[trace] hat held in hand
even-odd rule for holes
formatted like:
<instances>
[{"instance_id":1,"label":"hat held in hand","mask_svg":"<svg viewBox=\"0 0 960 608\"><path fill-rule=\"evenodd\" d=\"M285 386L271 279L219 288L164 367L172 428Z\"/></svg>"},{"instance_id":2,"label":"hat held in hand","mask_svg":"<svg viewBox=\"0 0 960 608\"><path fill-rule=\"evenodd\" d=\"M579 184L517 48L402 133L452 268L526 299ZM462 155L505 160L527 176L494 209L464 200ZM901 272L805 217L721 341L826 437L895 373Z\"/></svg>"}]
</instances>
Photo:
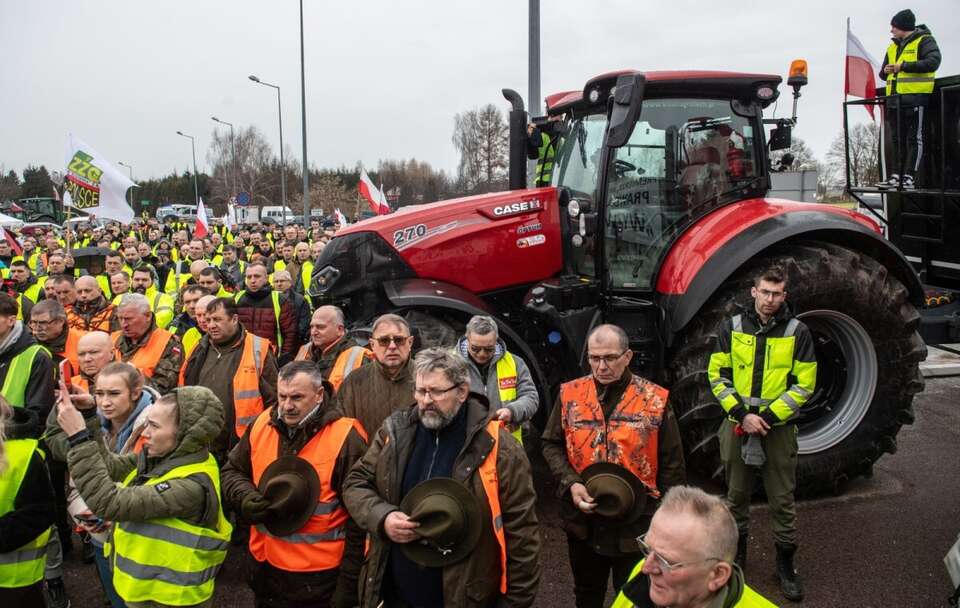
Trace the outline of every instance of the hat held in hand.
<instances>
[{"instance_id":1,"label":"hat held in hand","mask_svg":"<svg viewBox=\"0 0 960 608\"><path fill-rule=\"evenodd\" d=\"M602 462L590 465L580 473L588 493L594 500L597 506L593 513L602 517L630 522L634 520L641 514L646 502L646 490L642 483L635 475L625 468L613 463Z\"/></svg>"},{"instance_id":2,"label":"hat held in hand","mask_svg":"<svg viewBox=\"0 0 960 608\"><path fill-rule=\"evenodd\" d=\"M459 562L473 550L478 542L482 526L482 512L477 498L461 483L451 478L434 478L422 482L410 490L400 504L400 510L421 525L413 530L421 537L411 542L398 545L409 559L421 565L431 567L441 567Z\"/></svg>"},{"instance_id":3,"label":"hat held in hand","mask_svg":"<svg viewBox=\"0 0 960 608\"><path fill-rule=\"evenodd\" d=\"M271 503L268 512L271 516L263 523L268 531L275 536L288 536L304 526L316 510L320 491L320 480L313 465L303 459L293 455L286 455L280 457L268 466L259 480L258 489Z\"/></svg>"}]
</instances>

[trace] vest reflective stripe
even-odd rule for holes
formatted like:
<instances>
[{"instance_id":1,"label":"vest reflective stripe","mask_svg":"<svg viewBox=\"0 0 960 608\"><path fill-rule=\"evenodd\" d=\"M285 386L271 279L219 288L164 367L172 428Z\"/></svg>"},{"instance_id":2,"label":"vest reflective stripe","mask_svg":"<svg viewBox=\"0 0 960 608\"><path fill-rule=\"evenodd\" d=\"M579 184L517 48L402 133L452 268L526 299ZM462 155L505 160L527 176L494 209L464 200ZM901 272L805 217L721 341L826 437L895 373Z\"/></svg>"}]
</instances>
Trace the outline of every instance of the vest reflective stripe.
<instances>
[{"instance_id":1,"label":"vest reflective stripe","mask_svg":"<svg viewBox=\"0 0 960 608\"><path fill-rule=\"evenodd\" d=\"M274 343L275 348L278 352L282 347L282 337L280 327L280 313L279 292L275 291L271 291L271 296L275 319L276 329L276 340ZM235 302L239 304L240 298L246 293L243 289L235 295Z\"/></svg>"},{"instance_id":2,"label":"vest reflective stripe","mask_svg":"<svg viewBox=\"0 0 960 608\"><path fill-rule=\"evenodd\" d=\"M208 600L213 594L215 577L226 555L232 527L223 514L222 506L218 505L217 523L215 528L202 527L177 518L159 518L141 522L115 522L110 540L104 552L111 557L114 585L118 594L126 602L155 602L166 605L191 606ZM213 456L208 454L204 462L177 467L165 474L147 480L145 485L154 485L166 481L194 476L206 476L212 484L213 491L220 495L219 471ZM133 469L124 482L124 487L130 486L138 472Z\"/></svg>"},{"instance_id":3,"label":"vest reflective stripe","mask_svg":"<svg viewBox=\"0 0 960 608\"><path fill-rule=\"evenodd\" d=\"M933 94L936 72L921 73L900 71L902 72L888 74L886 81L886 95L901 94ZM926 35L921 35L907 43L901 51L896 43L891 43L887 50L887 64L892 65L902 62L918 62L919 46Z\"/></svg>"},{"instance_id":4,"label":"vest reflective stripe","mask_svg":"<svg viewBox=\"0 0 960 608\"><path fill-rule=\"evenodd\" d=\"M40 581L43 577L46 561L46 545L50 535L49 527L34 539L14 550L6 553L0 553L0 588L12 588L25 587ZM34 439L13 439L5 441L4 446L7 468L0 476L0 517L14 511L16 498L35 452L38 452L38 441Z\"/></svg>"},{"instance_id":5,"label":"vest reflective stripe","mask_svg":"<svg viewBox=\"0 0 960 608\"><path fill-rule=\"evenodd\" d=\"M232 385L234 401L235 425L235 432L238 437L242 437L248 426L254 422L264 409L264 403L259 388L260 377L265 364L269 348L268 341L247 331L244 340L243 351L239 366L234 376Z\"/></svg>"},{"instance_id":6,"label":"vest reflective stripe","mask_svg":"<svg viewBox=\"0 0 960 608\"><path fill-rule=\"evenodd\" d=\"M552 138L546 133L541 132L542 142L538 150L538 156L536 168L536 185L546 185L550 183L552 179L552 172L555 154L555 148Z\"/></svg>"},{"instance_id":7,"label":"vest reflective stripe","mask_svg":"<svg viewBox=\"0 0 960 608\"><path fill-rule=\"evenodd\" d=\"M776 606L744 583L740 596L733 604L725 603L724 605L733 608L776 608ZM634 608L636 605L626 596L624 591L620 591L610 608ZM641 574L646 559L641 559L630 574L627 582L631 581ZM625 583L624 588L628 587ZM727 598L728 601L732 598Z\"/></svg>"},{"instance_id":8,"label":"vest reflective stripe","mask_svg":"<svg viewBox=\"0 0 960 608\"><path fill-rule=\"evenodd\" d=\"M561 423L564 430L567 456L572 467L579 473L592 464L600 462L612 462L629 470L639 478L653 497L659 498L660 494L656 484L658 465L658 433L668 394L666 389L634 376L613 412L605 419L597 394L595 382L590 375L561 385L560 393L562 412Z\"/></svg>"},{"instance_id":9,"label":"vest reflective stripe","mask_svg":"<svg viewBox=\"0 0 960 608\"><path fill-rule=\"evenodd\" d=\"M499 589L501 594L505 594L507 590L507 565L506 560L507 550L500 503L499 498L499 475L497 469L497 460L499 444L499 437L500 421L491 419L486 426L487 433L491 435L493 440L493 446L478 469L480 477L491 513L492 521L492 528L499 547L501 573Z\"/></svg>"},{"instance_id":10,"label":"vest reflective stripe","mask_svg":"<svg viewBox=\"0 0 960 608\"><path fill-rule=\"evenodd\" d=\"M359 346L354 346L340 354L336 361L328 379L337 391L343 382L351 372L363 365L365 358L373 358L373 352Z\"/></svg>"},{"instance_id":11,"label":"vest reflective stripe","mask_svg":"<svg viewBox=\"0 0 960 608\"><path fill-rule=\"evenodd\" d=\"M44 353L39 356L50 356L43 347L37 344L32 344L10 361L0 394L14 407L23 407L25 403L25 393L31 372L33 363L38 353Z\"/></svg>"},{"instance_id":12,"label":"vest reflective stripe","mask_svg":"<svg viewBox=\"0 0 960 608\"><path fill-rule=\"evenodd\" d=\"M174 335L164 329L154 328L148 341L140 346L129 359L124 359L118 347L123 335L122 331L117 331L112 334L116 359L127 362L141 370L145 377L152 378L154 373L154 369L162 356L169 342Z\"/></svg>"},{"instance_id":13,"label":"vest reflective stripe","mask_svg":"<svg viewBox=\"0 0 960 608\"><path fill-rule=\"evenodd\" d=\"M304 526L290 535L276 537L261 525L251 529L249 547L251 553L258 562L268 562L275 567L292 572L310 572L339 568L345 548L345 525L349 517L333 487L331 481L338 456L351 430L356 429L366 440L366 436L357 420L342 417L327 425L313 436L296 455L313 465L320 481L318 504L313 514ZM271 423L272 408L262 413L254 423L249 436L253 485L258 485L264 471L277 457L279 446L279 434Z\"/></svg>"},{"instance_id":14,"label":"vest reflective stripe","mask_svg":"<svg viewBox=\"0 0 960 608\"><path fill-rule=\"evenodd\" d=\"M503 355L497 362L496 369L499 395L501 404L504 406L507 402L516 400L517 396L517 369L515 360L510 352L505 351ZM511 433L522 445L522 431L518 424L516 429Z\"/></svg>"}]
</instances>

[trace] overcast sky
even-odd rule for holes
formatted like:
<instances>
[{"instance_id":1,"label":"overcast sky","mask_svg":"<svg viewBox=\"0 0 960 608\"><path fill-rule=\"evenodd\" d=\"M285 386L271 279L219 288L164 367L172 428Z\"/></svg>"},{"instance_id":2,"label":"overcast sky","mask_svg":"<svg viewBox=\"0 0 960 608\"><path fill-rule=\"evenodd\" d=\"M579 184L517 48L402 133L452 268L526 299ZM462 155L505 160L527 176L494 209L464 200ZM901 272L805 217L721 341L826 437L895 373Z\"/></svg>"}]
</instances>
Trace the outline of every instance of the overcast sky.
<instances>
[{"instance_id":1,"label":"overcast sky","mask_svg":"<svg viewBox=\"0 0 960 608\"><path fill-rule=\"evenodd\" d=\"M285 145L293 159L302 163L298 2L291 0L112 0L0 0L0 166L20 172L29 163L62 169L66 134L71 131L110 159L132 164L136 179L185 170L190 164L190 142L174 134L178 129L196 136L199 170L204 171L214 115L238 125L256 125L278 150L276 92L248 81L249 73L281 86ZM507 110L499 89L513 87L527 97L527 2L523 0L326 2L305 0L308 159L312 166L353 166L358 160L373 168L379 159L416 158L453 172L458 159L451 142L453 115L492 101ZM716 69L785 74L792 58L805 58L810 64L810 85L803 90L796 135L806 140L821 159L841 127L846 20L878 61L889 41L889 18L904 5L902 0L818 0L721 3L689 0L541 1L542 94L580 88L592 76L615 69ZM911 7L937 38L944 57L939 74L960 74L960 1L924 0ZM789 89L783 84L778 115L789 113Z\"/></svg>"}]
</instances>

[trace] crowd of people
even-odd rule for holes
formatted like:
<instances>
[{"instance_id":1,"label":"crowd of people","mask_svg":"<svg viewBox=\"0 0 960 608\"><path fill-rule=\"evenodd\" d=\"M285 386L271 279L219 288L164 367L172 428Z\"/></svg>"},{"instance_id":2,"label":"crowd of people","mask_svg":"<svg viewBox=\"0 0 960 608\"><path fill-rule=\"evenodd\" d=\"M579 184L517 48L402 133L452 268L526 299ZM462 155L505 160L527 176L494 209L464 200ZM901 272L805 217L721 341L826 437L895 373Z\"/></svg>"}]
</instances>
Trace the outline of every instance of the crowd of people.
<instances>
[{"instance_id":1,"label":"crowd of people","mask_svg":"<svg viewBox=\"0 0 960 608\"><path fill-rule=\"evenodd\" d=\"M347 334L348 311L312 300L309 289L314 266L331 234L320 227L214 227L210 235L195 239L182 223L151 221L21 237L22 253L0 238L0 263L6 289L0 304L0 604L15 606L70 606L60 566L78 534L110 606L212 606L216 578L228 551L244 551L253 564L249 581L258 606L417 607L535 605L541 574L539 501L528 454L531 422L543 401L525 360L508 349L494 317L474 316L456 345L418 349L416 332L402 315L384 314L373 321L363 341ZM561 385L542 434L542 453L556 481L577 607L603 606L612 575L616 606L771 606L744 582L749 466L763 466L768 492L776 502L778 573L787 598L803 597L792 559L796 546L789 467L796 459L795 427L783 425L812 387L809 335L785 313L785 277L774 268L756 279L754 308L732 322L710 361L717 402L730 414L724 461L735 482L725 500L687 485L681 436L665 389L631 372L628 335L614 324L594 327L586 340L589 374ZM755 397L737 377L739 349L730 347L731 335L763 335L757 342L791 341L782 376L770 377ZM748 437L768 443L769 465L746 463ZM79 255L90 246L103 255Z\"/></svg>"}]
</instances>

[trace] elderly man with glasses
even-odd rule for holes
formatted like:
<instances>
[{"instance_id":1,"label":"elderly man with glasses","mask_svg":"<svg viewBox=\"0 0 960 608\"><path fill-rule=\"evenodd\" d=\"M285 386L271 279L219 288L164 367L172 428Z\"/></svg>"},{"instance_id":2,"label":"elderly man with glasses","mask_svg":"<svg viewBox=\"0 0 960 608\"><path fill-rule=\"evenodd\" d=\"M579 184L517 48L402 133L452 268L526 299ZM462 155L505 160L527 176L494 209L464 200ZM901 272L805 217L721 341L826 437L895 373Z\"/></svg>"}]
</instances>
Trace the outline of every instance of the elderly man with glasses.
<instances>
[{"instance_id":1,"label":"elderly man with glasses","mask_svg":"<svg viewBox=\"0 0 960 608\"><path fill-rule=\"evenodd\" d=\"M614 325L600 325L592 330L587 341L587 356L592 374L561 385L558 398L542 436L544 456L558 482L563 527L567 533L569 555L574 582L575 603L578 608L600 608L603 604L611 572L614 589L620 589L641 555L636 538L645 532L661 495L671 487L685 483L684 461L679 426L667 402L667 390L629 371L632 354L626 332ZM598 462L617 465L633 476L642 494L635 497L636 510L628 520L606 518L594 513L599 503L588 491L581 473Z\"/></svg>"},{"instance_id":2,"label":"elderly man with glasses","mask_svg":"<svg viewBox=\"0 0 960 608\"><path fill-rule=\"evenodd\" d=\"M343 312L338 306L326 305L320 307L314 312L310 321L310 340L299 349L296 360L308 360L317 364L325 380L329 381L337 391L345 379L354 371L373 359L373 352L358 345L354 339L346 335L346 320Z\"/></svg>"},{"instance_id":3,"label":"elderly man with glasses","mask_svg":"<svg viewBox=\"0 0 960 608\"><path fill-rule=\"evenodd\" d=\"M638 540L643 558L636 566L610 608L654 608L658 606L670 606L674 608L774 608L773 604L745 584L742 571L734 563L738 534L735 520L723 500L691 486L677 486L668 490L652 520L648 533Z\"/></svg>"},{"instance_id":4,"label":"elderly man with glasses","mask_svg":"<svg viewBox=\"0 0 960 608\"><path fill-rule=\"evenodd\" d=\"M497 419L508 425L517 439L522 441L520 425L532 418L537 411L539 404L539 393L525 362L521 358L507 350L505 342L499 337L497 323L492 317L476 315L467 324L465 334L458 343L457 350L469 363L471 386L471 391L486 396L491 411Z\"/></svg>"},{"instance_id":5,"label":"elderly man with glasses","mask_svg":"<svg viewBox=\"0 0 960 608\"><path fill-rule=\"evenodd\" d=\"M374 320L369 344L374 354L374 361L355 370L343 381L337 395L345 415L360 421L368 436L378 430L385 419L392 413L413 403L413 379L410 372L410 357L414 339L408 323L404 318L394 314L385 314Z\"/></svg>"}]
</instances>

